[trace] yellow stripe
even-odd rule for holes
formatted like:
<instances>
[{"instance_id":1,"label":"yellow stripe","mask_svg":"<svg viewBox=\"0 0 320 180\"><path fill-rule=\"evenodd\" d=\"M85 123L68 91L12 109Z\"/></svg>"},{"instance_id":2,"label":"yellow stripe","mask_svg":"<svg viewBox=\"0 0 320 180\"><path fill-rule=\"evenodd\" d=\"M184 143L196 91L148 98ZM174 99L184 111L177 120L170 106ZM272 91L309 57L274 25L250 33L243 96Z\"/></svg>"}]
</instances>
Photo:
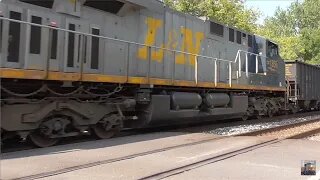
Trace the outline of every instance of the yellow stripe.
<instances>
[{"instance_id":1,"label":"yellow stripe","mask_svg":"<svg viewBox=\"0 0 320 180\"><path fill-rule=\"evenodd\" d=\"M197 86L200 87L206 88L210 88L215 87L215 84L212 82L198 82Z\"/></svg>"},{"instance_id":2,"label":"yellow stripe","mask_svg":"<svg viewBox=\"0 0 320 180\"><path fill-rule=\"evenodd\" d=\"M230 88L230 84L224 83L217 83L216 89L217 88L226 89L229 88L227 89L232 88L234 87L231 86Z\"/></svg>"},{"instance_id":3,"label":"yellow stripe","mask_svg":"<svg viewBox=\"0 0 320 180\"><path fill-rule=\"evenodd\" d=\"M234 84L230 87L229 83L218 83L216 87L213 82L200 82L196 83L192 81L175 80L173 83L170 79L150 78L149 80L145 77L131 77L127 78L126 76L116 76L96 74L83 74L81 78L80 73L74 73L52 72L53 71L48 72L48 76L44 71L36 70L10 69L9 68L0 68L0 78L23 79L51 80L68 81L75 81L94 82L117 83L142 84L147 84L169 86L194 87L209 88L229 89L250 90L278 91L286 91L286 87L276 87L262 86L246 85Z\"/></svg>"},{"instance_id":4,"label":"yellow stripe","mask_svg":"<svg viewBox=\"0 0 320 180\"><path fill-rule=\"evenodd\" d=\"M14 69L0 68L0 77L3 78L8 78L25 79L41 79L45 77L45 72L36 70L26 70Z\"/></svg>"},{"instance_id":5,"label":"yellow stripe","mask_svg":"<svg viewBox=\"0 0 320 180\"><path fill-rule=\"evenodd\" d=\"M165 85L163 86L173 85L172 80L165 79L151 78L150 79L150 84L159 85Z\"/></svg>"},{"instance_id":6,"label":"yellow stripe","mask_svg":"<svg viewBox=\"0 0 320 180\"><path fill-rule=\"evenodd\" d=\"M198 85L193 81L187 81L179 80L175 80L174 82L174 86L178 86L189 87L195 87Z\"/></svg>"},{"instance_id":7,"label":"yellow stripe","mask_svg":"<svg viewBox=\"0 0 320 180\"><path fill-rule=\"evenodd\" d=\"M148 79L144 77L129 77L128 79L128 83L135 84L148 84Z\"/></svg>"},{"instance_id":8,"label":"yellow stripe","mask_svg":"<svg viewBox=\"0 0 320 180\"><path fill-rule=\"evenodd\" d=\"M80 81L81 77L79 73L69 73L53 72L48 72L48 77L46 78L44 77L41 79L54 80L71 81Z\"/></svg>"},{"instance_id":9,"label":"yellow stripe","mask_svg":"<svg viewBox=\"0 0 320 180\"><path fill-rule=\"evenodd\" d=\"M89 74L83 74L82 81L91 82L102 82L119 83L126 83L127 81L127 77L123 76L113 76L105 75Z\"/></svg>"}]
</instances>

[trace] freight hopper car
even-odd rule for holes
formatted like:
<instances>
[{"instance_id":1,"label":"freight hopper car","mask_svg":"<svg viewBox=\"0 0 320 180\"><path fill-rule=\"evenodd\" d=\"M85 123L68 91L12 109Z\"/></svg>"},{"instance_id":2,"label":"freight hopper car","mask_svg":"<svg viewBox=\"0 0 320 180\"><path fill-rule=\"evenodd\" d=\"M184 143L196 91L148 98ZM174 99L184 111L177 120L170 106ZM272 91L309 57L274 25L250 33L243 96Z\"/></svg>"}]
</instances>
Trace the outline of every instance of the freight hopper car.
<instances>
[{"instance_id":1,"label":"freight hopper car","mask_svg":"<svg viewBox=\"0 0 320 180\"><path fill-rule=\"evenodd\" d=\"M318 66L307 64L303 62L299 61L286 61L286 77L288 85L288 98L290 102L288 106L293 107L294 112L301 110L310 110L315 109L320 110L320 67ZM288 108L291 109L293 108Z\"/></svg>"},{"instance_id":2,"label":"freight hopper car","mask_svg":"<svg viewBox=\"0 0 320 180\"><path fill-rule=\"evenodd\" d=\"M99 1L87 0L48 0L44 1L24 0L2 0L0 4L1 44L0 48L1 72L1 132L3 139L17 134L23 138L27 138L40 147L53 145L62 137L74 136L86 133L94 134L100 138L109 138L125 127L132 128L161 125L171 123L184 123L188 121L215 120L230 118L241 118L246 119L252 116L271 116L285 110L285 65L279 54L278 46L271 41L233 27L229 27L209 19L201 19L172 10L157 0L103 0Z\"/></svg>"}]
</instances>

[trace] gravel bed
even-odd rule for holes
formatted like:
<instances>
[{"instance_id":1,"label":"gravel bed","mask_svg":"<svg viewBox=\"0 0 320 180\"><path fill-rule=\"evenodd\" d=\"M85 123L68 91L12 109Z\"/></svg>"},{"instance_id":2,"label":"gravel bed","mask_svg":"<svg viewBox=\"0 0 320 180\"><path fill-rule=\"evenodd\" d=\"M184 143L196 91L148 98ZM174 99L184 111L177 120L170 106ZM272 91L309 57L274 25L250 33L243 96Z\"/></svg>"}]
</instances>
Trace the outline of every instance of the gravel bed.
<instances>
[{"instance_id":1,"label":"gravel bed","mask_svg":"<svg viewBox=\"0 0 320 180\"><path fill-rule=\"evenodd\" d=\"M273 122L268 122L252 124L235 126L218 128L216 129L205 131L202 133L206 133L213 134L222 135L226 136L235 135L248 132L270 128L286 125L295 123L308 121L314 119L320 118L320 115L315 115L317 116L309 116L301 118L293 118L279 121Z\"/></svg>"},{"instance_id":2,"label":"gravel bed","mask_svg":"<svg viewBox=\"0 0 320 180\"><path fill-rule=\"evenodd\" d=\"M307 124L296 127L283 130L267 133L259 135L260 136L270 136L280 138L284 138L299 134L305 132L315 129L316 129L320 127L320 120L319 122L315 122L310 124Z\"/></svg>"},{"instance_id":3,"label":"gravel bed","mask_svg":"<svg viewBox=\"0 0 320 180\"><path fill-rule=\"evenodd\" d=\"M306 138L307 140L318 141L320 142L320 134L319 134Z\"/></svg>"}]
</instances>

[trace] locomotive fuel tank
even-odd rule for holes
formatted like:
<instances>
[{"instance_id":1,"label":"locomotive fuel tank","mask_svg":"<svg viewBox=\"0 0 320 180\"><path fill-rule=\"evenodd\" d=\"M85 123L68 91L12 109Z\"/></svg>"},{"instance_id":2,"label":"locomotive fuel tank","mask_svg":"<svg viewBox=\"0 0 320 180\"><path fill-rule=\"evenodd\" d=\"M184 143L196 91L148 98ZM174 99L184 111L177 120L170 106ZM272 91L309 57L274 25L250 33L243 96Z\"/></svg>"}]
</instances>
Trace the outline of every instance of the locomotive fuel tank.
<instances>
[{"instance_id":1,"label":"locomotive fuel tank","mask_svg":"<svg viewBox=\"0 0 320 180\"><path fill-rule=\"evenodd\" d=\"M202 100L201 96L197 93L176 92L175 92L171 95L172 108L176 110L183 109L196 109L201 105L202 101Z\"/></svg>"},{"instance_id":2,"label":"locomotive fuel tank","mask_svg":"<svg viewBox=\"0 0 320 180\"><path fill-rule=\"evenodd\" d=\"M228 94L224 93L209 93L211 94L206 94L204 100L206 105L211 108L218 107L223 107L227 106L230 102L230 98Z\"/></svg>"}]
</instances>

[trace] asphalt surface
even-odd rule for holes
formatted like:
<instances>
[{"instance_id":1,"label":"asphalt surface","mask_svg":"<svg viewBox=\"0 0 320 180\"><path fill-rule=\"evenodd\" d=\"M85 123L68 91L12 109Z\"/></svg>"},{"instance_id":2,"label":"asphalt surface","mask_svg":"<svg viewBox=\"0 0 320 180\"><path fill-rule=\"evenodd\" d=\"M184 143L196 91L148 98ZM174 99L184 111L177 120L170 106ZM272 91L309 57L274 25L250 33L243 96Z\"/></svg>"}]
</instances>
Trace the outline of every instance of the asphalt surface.
<instances>
[{"instance_id":1,"label":"asphalt surface","mask_svg":"<svg viewBox=\"0 0 320 180\"><path fill-rule=\"evenodd\" d=\"M216 135L200 133L193 133L166 132L162 133L156 133L117 138L109 140L105 140L66 145L42 149L35 149L12 153L2 154L1 167L1 179L8 179L19 178L34 175L39 175L33 177L47 179L136 179L143 178L164 171L183 166L239 149L267 141L271 140L273 137L221 137ZM316 160L320 163L320 142L316 141L300 140L286 140L281 142L269 145L216 162L168 177L166 179L284 179L298 179L319 178L320 172L318 172L318 176L306 177L300 175L300 168L301 160ZM123 158L135 154L139 154L130 158ZM143 152L149 152L151 153L140 154Z\"/></svg>"}]
</instances>

